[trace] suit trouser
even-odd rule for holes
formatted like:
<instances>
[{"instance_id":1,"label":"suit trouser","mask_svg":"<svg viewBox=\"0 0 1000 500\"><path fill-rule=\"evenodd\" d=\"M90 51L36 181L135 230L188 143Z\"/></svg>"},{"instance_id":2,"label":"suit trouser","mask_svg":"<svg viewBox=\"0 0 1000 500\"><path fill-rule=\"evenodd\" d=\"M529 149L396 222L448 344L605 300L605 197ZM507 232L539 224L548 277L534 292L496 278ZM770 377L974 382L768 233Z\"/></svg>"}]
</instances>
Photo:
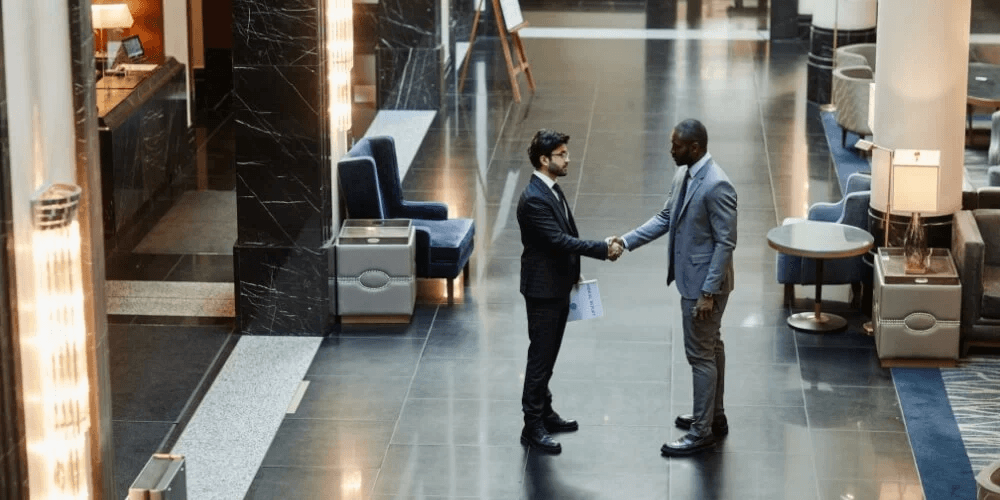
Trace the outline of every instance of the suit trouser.
<instances>
[{"instance_id":1,"label":"suit trouser","mask_svg":"<svg viewBox=\"0 0 1000 500\"><path fill-rule=\"evenodd\" d=\"M683 322L685 351L687 359L692 368L693 378L693 413L695 420L689 433L699 436L706 436L711 434L713 419L724 416L723 398L724 394L725 354L720 328L722 316L728 301L729 294L715 295L712 316L706 320L698 320L694 315L694 310L697 300L681 298L681 307Z\"/></svg>"},{"instance_id":2,"label":"suit trouser","mask_svg":"<svg viewBox=\"0 0 1000 500\"><path fill-rule=\"evenodd\" d=\"M537 422L552 413L552 395L548 386L562 341L569 311L570 300L568 294L565 298L555 299L542 299L525 297L528 323L529 344L522 399L522 407L525 423Z\"/></svg>"}]
</instances>

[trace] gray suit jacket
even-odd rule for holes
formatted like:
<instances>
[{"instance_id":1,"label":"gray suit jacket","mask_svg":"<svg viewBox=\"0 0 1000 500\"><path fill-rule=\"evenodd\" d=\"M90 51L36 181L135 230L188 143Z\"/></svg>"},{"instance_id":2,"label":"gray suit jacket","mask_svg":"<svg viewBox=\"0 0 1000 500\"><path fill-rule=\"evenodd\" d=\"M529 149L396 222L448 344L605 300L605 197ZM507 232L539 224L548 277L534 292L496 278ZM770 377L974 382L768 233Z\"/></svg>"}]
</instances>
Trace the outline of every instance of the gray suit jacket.
<instances>
[{"instance_id":1,"label":"gray suit jacket","mask_svg":"<svg viewBox=\"0 0 1000 500\"><path fill-rule=\"evenodd\" d=\"M668 261L676 256L678 260L673 263L678 290L683 298L696 299L704 292L715 294L731 292L734 286L733 253L737 239L737 194L725 172L713 161L709 160L690 182L684 201L677 196L687 175L688 166L679 167L672 182L671 192L662 210L640 226L622 237L631 251L673 230L675 234L671 246L676 246L677 252L668 244ZM673 277L668 276L667 285L671 283Z\"/></svg>"}]
</instances>

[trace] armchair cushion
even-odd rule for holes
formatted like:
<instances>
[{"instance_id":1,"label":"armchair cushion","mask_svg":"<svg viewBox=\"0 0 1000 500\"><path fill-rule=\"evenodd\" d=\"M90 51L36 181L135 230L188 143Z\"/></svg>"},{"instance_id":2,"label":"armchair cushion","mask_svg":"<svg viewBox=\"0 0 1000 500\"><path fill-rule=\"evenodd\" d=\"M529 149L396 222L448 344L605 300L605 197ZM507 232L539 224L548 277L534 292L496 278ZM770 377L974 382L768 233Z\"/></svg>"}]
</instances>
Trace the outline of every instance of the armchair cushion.
<instances>
[{"instance_id":1,"label":"armchair cushion","mask_svg":"<svg viewBox=\"0 0 1000 500\"><path fill-rule=\"evenodd\" d=\"M417 275L426 278L456 278L467 262L474 248L475 225L473 219L427 220L413 219L418 238ZM420 251L421 241L426 238L426 251Z\"/></svg>"},{"instance_id":2,"label":"armchair cushion","mask_svg":"<svg viewBox=\"0 0 1000 500\"><path fill-rule=\"evenodd\" d=\"M983 279L984 291L982 299L982 317L993 319L1000 319L1000 266L986 265L984 268Z\"/></svg>"},{"instance_id":3,"label":"armchair cushion","mask_svg":"<svg viewBox=\"0 0 1000 500\"><path fill-rule=\"evenodd\" d=\"M973 213L981 236L984 244L984 264L988 266L996 266L1000 265L1000 210L994 209L977 209Z\"/></svg>"}]
</instances>

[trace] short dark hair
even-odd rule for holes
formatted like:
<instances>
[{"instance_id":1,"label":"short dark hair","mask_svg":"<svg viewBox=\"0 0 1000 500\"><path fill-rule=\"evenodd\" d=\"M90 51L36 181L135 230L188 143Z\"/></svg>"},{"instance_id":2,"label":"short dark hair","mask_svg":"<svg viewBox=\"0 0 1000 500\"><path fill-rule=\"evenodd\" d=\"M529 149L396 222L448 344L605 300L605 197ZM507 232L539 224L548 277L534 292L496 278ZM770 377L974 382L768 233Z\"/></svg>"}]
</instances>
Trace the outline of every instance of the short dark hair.
<instances>
[{"instance_id":1,"label":"short dark hair","mask_svg":"<svg viewBox=\"0 0 1000 500\"><path fill-rule=\"evenodd\" d=\"M702 148L707 150L708 137L706 128L701 122L695 119L686 119L676 125L674 129L679 139L686 141L701 143Z\"/></svg>"},{"instance_id":2,"label":"short dark hair","mask_svg":"<svg viewBox=\"0 0 1000 500\"><path fill-rule=\"evenodd\" d=\"M535 134L527 151L531 162L533 166L536 170L541 167L540 157L545 156L550 156L552 152L560 146L569 143L570 136L565 134L548 129L540 129Z\"/></svg>"}]
</instances>

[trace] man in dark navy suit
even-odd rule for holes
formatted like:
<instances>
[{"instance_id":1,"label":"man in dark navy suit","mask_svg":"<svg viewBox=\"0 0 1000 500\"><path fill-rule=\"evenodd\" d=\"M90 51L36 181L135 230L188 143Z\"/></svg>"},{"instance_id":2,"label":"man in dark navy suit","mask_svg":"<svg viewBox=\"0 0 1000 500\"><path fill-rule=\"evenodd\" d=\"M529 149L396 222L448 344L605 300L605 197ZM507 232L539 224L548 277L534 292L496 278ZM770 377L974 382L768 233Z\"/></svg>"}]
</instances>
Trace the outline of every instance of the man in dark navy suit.
<instances>
[{"instance_id":1,"label":"man in dark navy suit","mask_svg":"<svg viewBox=\"0 0 1000 500\"><path fill-rule=\"evenodd\" d=\"M552 407L552 395L548 387L563 336L569 311L571 290L580 277L580 256L614 260L624 251L613 236L603 241L580 240L568 201L556 181L558 177L567 176L570 159L567 144L570 136L542 128L534 136L527 153L535 170L518 203L517 213L522 243L520 291L525 298L530 342L528 352L522 399L525 425L521 435L521 442L550 453L561 453L561 446L549 433L578 430L577 421L563 419Z\"/></svg>"}]
</instances>

